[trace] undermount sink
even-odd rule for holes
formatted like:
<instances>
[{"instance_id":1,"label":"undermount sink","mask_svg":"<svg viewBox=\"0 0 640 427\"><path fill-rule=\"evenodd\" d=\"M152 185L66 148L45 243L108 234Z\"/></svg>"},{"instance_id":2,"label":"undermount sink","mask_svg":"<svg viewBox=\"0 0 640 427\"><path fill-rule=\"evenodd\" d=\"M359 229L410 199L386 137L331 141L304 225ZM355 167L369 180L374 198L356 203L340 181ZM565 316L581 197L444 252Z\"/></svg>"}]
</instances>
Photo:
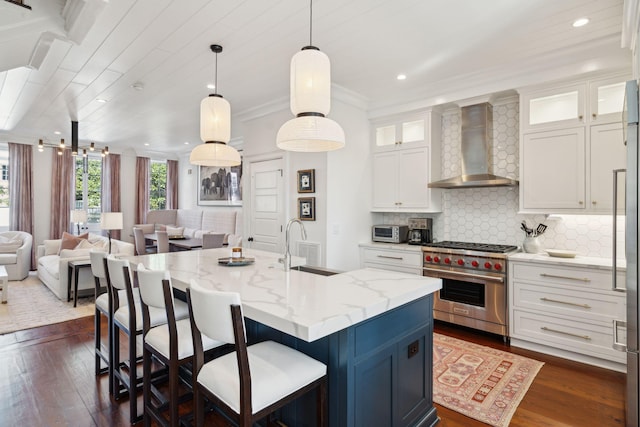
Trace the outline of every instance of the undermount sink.
<instances>
[{"instance_id":1,"label":"undermount sink","mask_svg":"<svg viewBox=\"0 0 640 427\"><path fill-rule=\"evenodd\" d=\"M340 271L332 270L326 268L304 265L300 266L292 267L292 270L295 270L303 272L325 276L330 276L341 273Z\"/></svg>"}]
</instances>

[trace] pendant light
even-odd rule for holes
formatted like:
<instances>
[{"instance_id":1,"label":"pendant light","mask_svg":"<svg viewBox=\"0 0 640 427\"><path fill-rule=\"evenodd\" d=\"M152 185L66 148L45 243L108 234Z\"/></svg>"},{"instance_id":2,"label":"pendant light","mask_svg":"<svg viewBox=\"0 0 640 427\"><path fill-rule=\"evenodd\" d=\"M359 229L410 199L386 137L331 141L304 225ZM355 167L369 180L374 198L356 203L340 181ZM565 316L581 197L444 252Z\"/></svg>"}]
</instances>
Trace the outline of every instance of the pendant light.
<instances>
[{"instance_id":1,"label":"pendant light","mask_svg":"<svg viewBox=\"0 0 640 427\"><path fill-rule=\"evenodd\" d=\"M312 0L310 6L310 43L292 57L290 71L290 106L292 113L297 117L283 124L278 132L276 141L278 148L289 151L308 152L317 152L330 151L342 148L345 144L345 133L338 123L325 117L330 109L330 91L331 87L330 72L330 62L328 56L312 45Z\"/></svg>"},{"instance_id":2,"label":"pendant light","mask_svg":"<svg viewBox=\"0 0 640 427\"><path fill-rule=\"evenodd\" d=\"M230 103L217 93L217 56L223 49L221 45L210 45L211 50L216 54L215 87L215 92L202 100L200 114L200 134L201 138L205 143L197 146L193 149L190 155L190 163L196 165L227 167L241 165L241 158L239 152L234 148L228 145L230 138Z\"/></svg>"}]
</instances>

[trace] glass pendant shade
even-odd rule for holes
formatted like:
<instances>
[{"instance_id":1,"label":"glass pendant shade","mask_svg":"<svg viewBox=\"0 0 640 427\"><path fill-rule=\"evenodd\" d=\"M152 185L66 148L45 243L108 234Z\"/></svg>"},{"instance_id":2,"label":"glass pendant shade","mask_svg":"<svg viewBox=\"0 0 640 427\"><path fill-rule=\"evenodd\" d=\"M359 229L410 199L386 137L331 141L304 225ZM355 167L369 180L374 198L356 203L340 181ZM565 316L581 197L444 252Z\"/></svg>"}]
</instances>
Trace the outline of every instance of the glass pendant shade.
<instances>
[{"instance_id":1,"label":"glass pendant shade","mask_svg":"<svg viewBox=\"0 0 640 427\"><path fill-rule=\"evenodd\" d=\"M201 103L200 116L200 135L203 142L219 142L228 143L230 139L230 125L231 121L230 112L230 103L220 95L212 95L203 99Z\"/></svg>"},{"instance_id":2,"label":"glass pendant shade","mask_svg":"<svg viewBox=\"0 0 640 427\"><path fill-rule=\"evenodd\" d=\"M191 151L190 158L190 163L195 165L227 167L241 165L241 157L238 151L234 148L226 144L218 142L207 142L197 146Z\"/></svg>"},{"instance_id":3,"label":"glass pendant shade","mask_svg":"<svg viewBox=\"0 0 640 427\"><path fill-rule=\"evenodd\" d=\"M331 88L330 73L330 61L327 55L316 49L304 49L294 55L291 61L290 72L290 106L291 110L294 115L310 112L326 115L330 112L330 92Z\"/></svg>"},{"instance_id":4,"label":"glass pendant shade","mask_svg":"<svg viewBox=\"0 0 640 427\"><path fill-rule=\"evenodd\" d=\"M345 143L345 137L344 132L340 125L334 121L325 117L317 116L301 116L290 120L283 124L279 130L277 136L277 144L278 148L288 151L307 152L320 152L336 150L344 147Z\"/></svg>"}]
</instances>

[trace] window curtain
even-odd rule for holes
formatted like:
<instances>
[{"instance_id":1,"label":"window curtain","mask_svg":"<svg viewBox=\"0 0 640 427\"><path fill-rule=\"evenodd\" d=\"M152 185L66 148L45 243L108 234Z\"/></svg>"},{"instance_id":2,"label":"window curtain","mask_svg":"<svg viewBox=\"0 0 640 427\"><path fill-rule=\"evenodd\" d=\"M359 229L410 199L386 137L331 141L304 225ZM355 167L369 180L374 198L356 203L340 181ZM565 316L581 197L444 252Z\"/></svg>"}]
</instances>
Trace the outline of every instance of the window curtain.
<instances>
[{"instance_id":1,"label":"window curtain","mask_svg":"<svg viewBox=\"0 0 640 427\"><path fill-rule=\"evenodd\" d=\"M120 154L115 154L111 153L102 159L101 186L101 204L102 212L121 212L121 187L120 180L121 158ZM111 237L119 241L121 237L121 230L111 230Z\"/></svg>"},{"instance_id":2,"label":"window curtain","mask_svg":"<svg viewBox=\"0 0 640 427\"><path fill-rule=\"evenodd\" d=\"M22 231L30 233L33 237L34 221L33 194L33 146L24 144L8 143L9 161L9 229L13 231ZM31 252L31 271L35 265L35 240Z\"/></svg>"},{"instance_id":3,"label":"window curtain","mask_svg":"<svg viewBox=\"0 0 640 427\"><path fill-rule=\"evenodd\" d=\"M178 161L174 160L167 160L167 166L166 189L166 209L178 209Z\"/></svg>"},{"instance_id":4,"label":"window curtain","mask_svg":"<svg viewBox=\"0 0 640 427\"><path fill-rule=\"evenodd\" d=\"M72 233L72 225L70 221L70 210L74 208L73 204L74 194L74 160L69 149L64 149L62 155L57 154L58 149L52 149L53 162L51 181L51 208L50 231L50 239L59 239L64 231Z\"/></svg>"},{"instance_id":5,"label":"window curtain","mask_svg":"<svg viewBox=\"0 0 640 427\"><path fill-rule=\"evenodd\" d=\"M134 224L142 224L146 223L146 215L149 210L150 177L150 158L142 157L136 157L136 210Z\"/></svg>"}]
</instances>

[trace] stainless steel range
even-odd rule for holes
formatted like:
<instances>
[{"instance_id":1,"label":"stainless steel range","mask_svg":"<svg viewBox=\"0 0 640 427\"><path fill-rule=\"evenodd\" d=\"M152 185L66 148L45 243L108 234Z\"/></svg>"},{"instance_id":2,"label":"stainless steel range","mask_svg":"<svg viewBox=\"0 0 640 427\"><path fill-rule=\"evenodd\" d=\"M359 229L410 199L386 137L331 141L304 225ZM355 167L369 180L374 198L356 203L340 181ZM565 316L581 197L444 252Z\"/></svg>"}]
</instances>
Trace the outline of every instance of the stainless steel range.
<instances>
[{"instance_id":1,"label":"stainless steel range","mask_svg":"<svg viewBox=\"0 0 640 427\"><path fill-rule=\"evenodd\" d=\"M508 337L507 308L507 256L518 250L517 246L445 241L423 245L423 276L442 278L443 286L434 299L434 318L440 320L502 335L506 341Z\"/></svg>"}]
</instances>

